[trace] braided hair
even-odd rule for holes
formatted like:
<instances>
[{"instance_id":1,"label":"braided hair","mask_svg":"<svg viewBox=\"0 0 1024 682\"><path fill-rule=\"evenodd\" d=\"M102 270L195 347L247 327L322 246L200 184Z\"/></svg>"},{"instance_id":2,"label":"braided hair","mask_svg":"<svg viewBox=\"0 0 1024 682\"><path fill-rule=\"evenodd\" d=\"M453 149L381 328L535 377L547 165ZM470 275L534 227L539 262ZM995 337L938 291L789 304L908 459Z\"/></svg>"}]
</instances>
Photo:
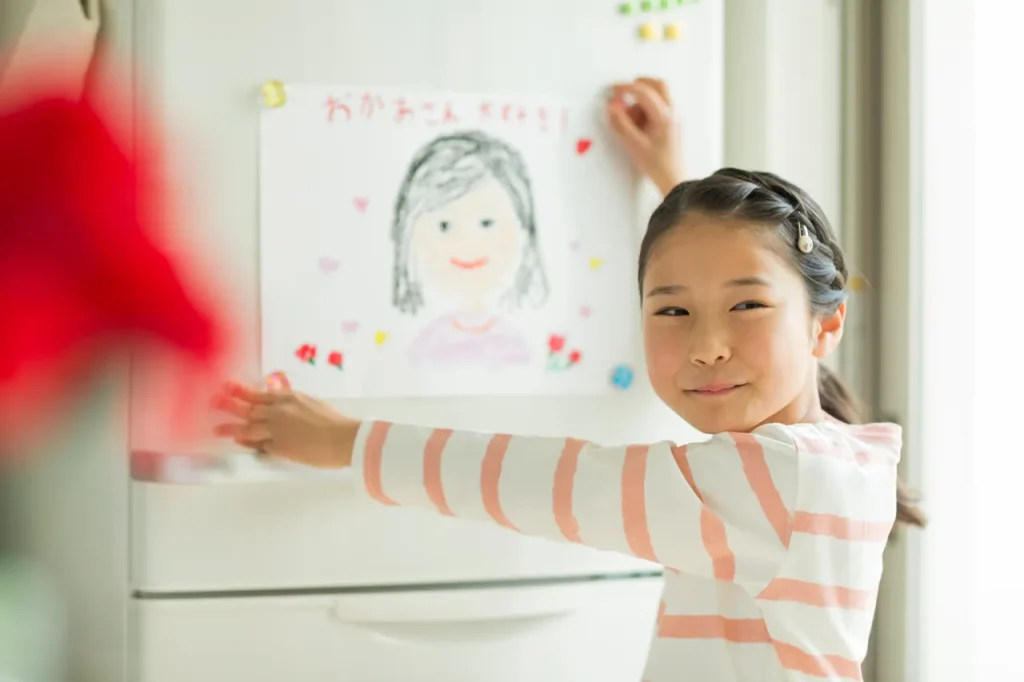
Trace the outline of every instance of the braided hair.
<instances>
[{"instance_id":1,"label":"braided hair","mask_svg":"<svg viewBox=\"0 0 1024 682\"><path fill-rule=\"evenodd\" d=\"M661 238L682 224L687 214L696 213L757 223L772 231L781 254L801 276L806 288L812 313L822 317L834 314L847 299L846 287L849 275L844 253L837 236L819 204L797 186L771 173L724 168L707 177L678 184L665 198L651 216L640 250L637 281L641 291L647 266L653 250ZM864 423L865 416L862 406L842 380L825 365L818 365L819 397L823 410L835 419L849 424ZM900 523L922 527L927 524L925 516L915 505L914 497L900 480L897 492L897 519ZM808 249L798 248L802 237L811 239Z\"/></svg>"}]
</instances>

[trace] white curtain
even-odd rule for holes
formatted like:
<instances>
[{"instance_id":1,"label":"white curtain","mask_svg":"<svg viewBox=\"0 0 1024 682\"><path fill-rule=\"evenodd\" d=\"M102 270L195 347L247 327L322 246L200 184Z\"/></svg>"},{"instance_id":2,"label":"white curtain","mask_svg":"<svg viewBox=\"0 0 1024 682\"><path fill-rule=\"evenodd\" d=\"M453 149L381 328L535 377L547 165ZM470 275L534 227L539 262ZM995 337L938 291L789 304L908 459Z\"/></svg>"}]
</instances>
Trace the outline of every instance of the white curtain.
<instances>
[{"instance_id":1,"label":"white curtain","mask_svg":"<svg viewBox=\"0 0 1024 682\"><path fill-rule=\"evenodd\" d=\"M1020 617L1024 614L1024 551L1021 527L1024 517L1024 312L1019 301L1024 289L1024 102L1024 3L1019 1L975 0L975 134L974 167L975 219L971 232L974 244L975 276L974 346L976 355L973 421L975 426L974 476L975 494L975 611L974 615L976 680L1024 680Z\"/></svg>"},{"instance_id":2,"label":"white curtain","mask_svg":"<svg viewBox=\"0 0 1024 682\"><path fill-rule=\"evenodd\" d=\"M1023 3L1004 0L917 0L916 13L919 21L917 139L915 159L920 251L920 317L919 458L932 524L920 537L920 612L907 626L920 628L919 682L999 682L1024 679L1020 617L1024 613L1021 526L1024 516L1024 289L1024 77Z\"/></svg>"}]
</instances>

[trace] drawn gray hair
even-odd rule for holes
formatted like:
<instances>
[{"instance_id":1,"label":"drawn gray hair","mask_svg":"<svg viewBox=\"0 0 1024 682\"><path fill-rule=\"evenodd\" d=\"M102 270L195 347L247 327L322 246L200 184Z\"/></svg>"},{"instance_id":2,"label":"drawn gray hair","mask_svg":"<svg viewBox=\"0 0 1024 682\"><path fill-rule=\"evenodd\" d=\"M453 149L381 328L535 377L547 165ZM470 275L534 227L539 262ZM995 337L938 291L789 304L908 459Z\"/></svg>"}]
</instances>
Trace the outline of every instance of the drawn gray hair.
<instances>
[{"instance_id":1,"label":"drawn gray hair","mask_svg":"<svg viewBox=\"0 0 1024 682\"><path fill-rule=\"evenodd\" d=\"M424 306L421 283L412 275L409 263L412 237L411 228L417 217L457 200L489 178L496 180L507 192L526 237L519 266L509 290L500 301L505 309L516 310L527 304L538 307L547 301L549 286L537 241L534 205L529 175L521 155L507 143L478 131L467 131L437 137L419 150L413 159L396 198L391 236L394 244L393 287L393 305L404 313L415 314Z\"/></svg>"}]
</instances>

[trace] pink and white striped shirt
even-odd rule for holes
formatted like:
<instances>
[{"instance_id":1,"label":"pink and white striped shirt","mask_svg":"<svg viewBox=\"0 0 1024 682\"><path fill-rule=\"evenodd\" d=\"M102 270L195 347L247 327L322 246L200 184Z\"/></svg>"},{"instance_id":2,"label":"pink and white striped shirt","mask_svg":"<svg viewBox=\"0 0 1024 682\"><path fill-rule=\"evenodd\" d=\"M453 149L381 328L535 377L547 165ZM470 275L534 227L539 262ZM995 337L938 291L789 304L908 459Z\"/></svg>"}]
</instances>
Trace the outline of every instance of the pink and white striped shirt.
<instances>
[{"instance_id":1,"label":"pink and white striped shirt","mask_svg":"<svg viewBox=\"0 0 1024 682\"><path fill-rule=\"evenodd\" d=\"M719 434L704 442L679 447L668 442L607 448L573 439L484 434L365 421L358 433L353 464L371 498L383 504L423 507L451 516L488 521L524 533L622 552L662 564L667 570L657 629L643 679L653 682L687 679L715 682L811 682L860 680L882 572L882 554L896 515L896 471L901 445L900 427L891 424L849 425L830 420L816 424L764 425L749 433Z\"/></svg>"}]
</instances>

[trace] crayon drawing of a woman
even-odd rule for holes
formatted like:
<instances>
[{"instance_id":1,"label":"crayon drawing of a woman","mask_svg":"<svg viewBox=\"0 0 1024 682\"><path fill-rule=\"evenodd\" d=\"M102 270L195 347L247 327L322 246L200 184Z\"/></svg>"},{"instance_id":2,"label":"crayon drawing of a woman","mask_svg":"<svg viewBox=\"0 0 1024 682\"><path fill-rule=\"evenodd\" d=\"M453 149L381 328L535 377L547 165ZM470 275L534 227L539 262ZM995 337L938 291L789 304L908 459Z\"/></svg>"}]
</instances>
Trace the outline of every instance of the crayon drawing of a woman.
<instances>
[{"instance_id":1,"label":"crayon drawing of a woman","mask_svg":"<svg viewBox=\"0 0 1024 682\"><path fill-rule=\"evenodd\" d=\"M525 364L531 360L530 343L506 315L528 305L538 308L547 301L549 286L538 249L532 192L525 165L518 152L501 140L473 131L437 137L418 152L410 164L396 201L392 234L394 245L393 304L405 314L419 314L429 298L432 308L439 303L443 312L422 328L412 344L412 359L415 364L435 366L469 365L494 367Z\"/></svg>"}]
</instances>

